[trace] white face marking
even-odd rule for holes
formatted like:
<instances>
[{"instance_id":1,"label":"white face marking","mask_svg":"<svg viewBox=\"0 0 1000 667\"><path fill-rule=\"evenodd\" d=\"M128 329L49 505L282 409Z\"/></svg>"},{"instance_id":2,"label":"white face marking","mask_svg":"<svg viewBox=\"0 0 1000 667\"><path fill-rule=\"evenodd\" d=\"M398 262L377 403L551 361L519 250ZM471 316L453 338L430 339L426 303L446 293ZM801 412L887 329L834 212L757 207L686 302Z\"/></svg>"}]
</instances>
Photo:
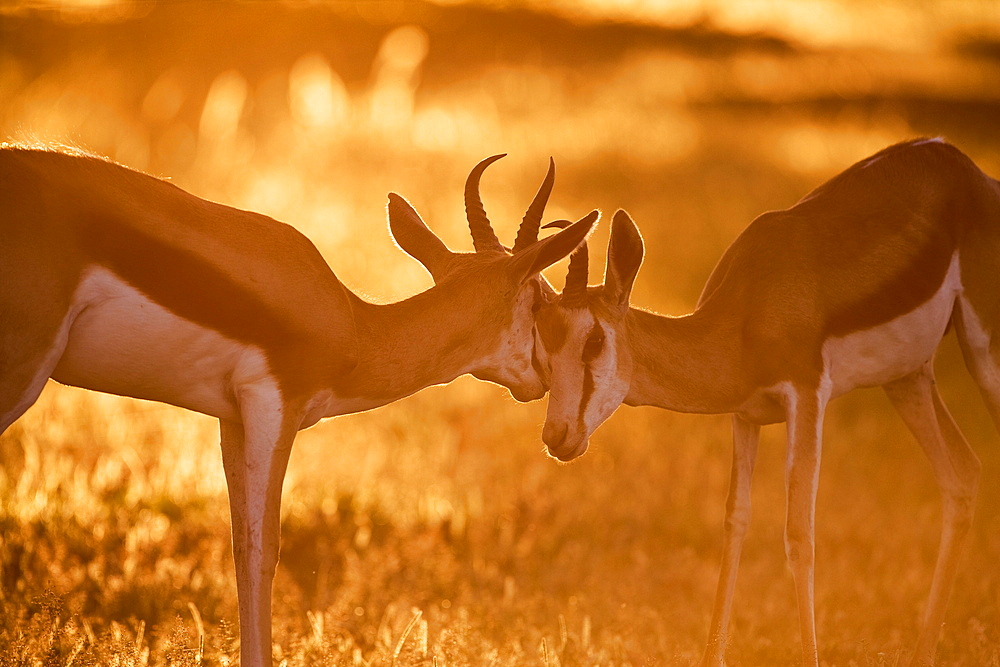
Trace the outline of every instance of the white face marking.
<instances>
[{"instance_id":1,"label":"white face marking","mask_svg":"<svg viewBox=\"0 0 1000 667\"><path fill-rule=\"evenodd\" d=\"M629 382L622 372L618 344L618 332L607 325L602 325L606 341L601 354L589 363L593 384L593 390L583 413L583 419L589 437L619 406L627 394Z\"/></svg>"},{"instance_id":2,"label":"white face marking","mask_svg":"<svg viewBox=\"0 0 1000 667\"><path fill-rule=\"evenodd\" d=\"M74 296L69 333L65 349L52 375L57 381L105 392L169 403L221 418L240 420L237 396L251 386L271 394L271 402L281 405L279 391L261 349L225 337L217 332L180 317L152 301L106 268L97 267L87 270Z\"/></svg>"},{"instance_id":3,"label":"white face marking","mask_svg":"<svg viewBox=\"0 0 1000 667\"><path fill-rule=\"evenodd\" d=\"M917 370L934 355L951 317L956 298L961 290L958 259L956 254L938 291L919 307L891 321L866 330L854 332L845 336L829 338L823 345L824 366L831 383L831 396L836 397L858 387L878 386L907 375Z\"/></svg>"},{"instance_id":4,"label":"white face marking","mask_svg":"<svg viewBox=\"0 0 1000 667\"><path fill-rule=\"evenodd\" d=\"M631 372L630 357L625 356L627 362L623 363L617 332L610 324L599 321L588 309L562 309L568 330L565 341L558 350L549 351L550 381L550 396L543 438L551 453L562 460L570 460L585 452L591 435L619 406L627 394ZM603 345L594 344L603 336Z\"/></svg>"}]
</instances>

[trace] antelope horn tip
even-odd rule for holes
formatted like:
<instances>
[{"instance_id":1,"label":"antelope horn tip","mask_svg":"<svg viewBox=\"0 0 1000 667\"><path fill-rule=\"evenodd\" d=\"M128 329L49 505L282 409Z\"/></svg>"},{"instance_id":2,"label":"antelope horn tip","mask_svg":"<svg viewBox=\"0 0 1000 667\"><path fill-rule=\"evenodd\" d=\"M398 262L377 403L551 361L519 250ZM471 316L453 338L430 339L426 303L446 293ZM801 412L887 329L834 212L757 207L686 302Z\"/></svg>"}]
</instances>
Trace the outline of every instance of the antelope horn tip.
<instances>
[{"instance_id":1,"label":"antelope horn tip","mask_svg":"<svg viewBox=\"0 0 1000 667\"><path fill-rule=\"evenodd\" d=\"M572 221L565 219L558 220L552 221L546 224L541 227L543 229L557 228L558 229L564 229L571 225Z\"/></svg>"}]
</instances>

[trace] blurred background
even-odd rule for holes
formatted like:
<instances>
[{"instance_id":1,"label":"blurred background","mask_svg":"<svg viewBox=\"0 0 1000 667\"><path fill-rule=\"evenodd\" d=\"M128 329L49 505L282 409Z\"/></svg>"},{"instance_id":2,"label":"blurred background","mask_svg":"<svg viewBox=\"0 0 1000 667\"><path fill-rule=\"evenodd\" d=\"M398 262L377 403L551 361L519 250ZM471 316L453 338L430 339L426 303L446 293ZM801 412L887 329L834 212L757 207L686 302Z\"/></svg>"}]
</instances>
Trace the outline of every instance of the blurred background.
<instances>
[{"instance_id":1,"label":"blurred background","mask_svg":"<svg viewBox=\"0 0 1000 667\"><path fill-rule=\"evenodd\" d=\"M0 1L0 142L82 149L162 177L204 198L272 215L309 235L348 287L376 301L398 300L431 286L428 274L392 244L384 217L387 192L403 194L453 249L471 249L460 196L467 171L487 154L508 153L483 179L483 199L501 240L509 243L552 155L559 171L547 218L578 217L592 208L630 210L648 246L632 303L665 313L688 313L719 256L745 225L764 210L788 207L821 182L888 144L921 135L946 137L995 177L1000 175L1000 3L990 0L396 0L288 2L16 2ZM568 466L544 457L539 436L545 401L518 406L499 388L464 378L375 411L329 421L299 435L284 488L284 543L275 596L275 657L290 665L690 665L697 661L706 635L717 573L730 453L728 419L624 408L599 431L587 456ZM224 483L214 421L176 409L54 386L0 441L0 665L223 665L235 661L237 612ZM821 658L829 665L902 665L913 645L937 550L941 505L928 465L879 390L839 398L828 414L818 511L817 602ZM938 357L941 391L985 466L977 518L939 649L939 665L1000 665L1000 505L998 437L950 339ZM729 659L733 665L795 665L798 635L791 581L783 562L783 427L765 428L754 492L755 514L743 559ZM606 224L592 238L592 282L602 277ZM564 263L546 274L561 287Z\"/></svg>"}]
</instances>

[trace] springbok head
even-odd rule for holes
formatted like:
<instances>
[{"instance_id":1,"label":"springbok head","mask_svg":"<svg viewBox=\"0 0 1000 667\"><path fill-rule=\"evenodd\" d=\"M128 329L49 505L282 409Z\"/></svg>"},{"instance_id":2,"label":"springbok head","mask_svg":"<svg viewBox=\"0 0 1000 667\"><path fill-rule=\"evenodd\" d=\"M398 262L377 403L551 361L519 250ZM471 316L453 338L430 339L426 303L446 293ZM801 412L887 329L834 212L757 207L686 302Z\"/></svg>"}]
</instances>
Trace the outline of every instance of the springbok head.
<instances>
[{"instance_id":1,"label":"springbok head","mask_svg":"<svg viewBox=\"0 0 1000 667\"><path fill-rule=\"evenodd\" d=\"M626 397L631 382L633 362L626 324L630 293L644 254L643 241L636 226L626 212L619 210L613 217L604 284L588 288L588 254L585 242L572 255L564 289L557 299L539 309L535 316L543 373L548 376L549 400L542 438L550 454L561 461L570 461L587 451L590 436L615 410Z\"/></svg>"},{"instance_id":2,"label":"springbok head","mask_svg":"<svg viewBox=\"0 0 1000 667\"><path fill-rule=\"evenodd\" d=\"M479 192L480 177L488 166L505 155L496 155L480 161L470 173L465 186L465 206L475 253L453 252L426 226L412 206L395 193L389 195L388 211L391 232L398 245L429 271L437 288L453 300L455 322L446 324L456 331L474 330L478 356L469 372L478 378L506 386L516 400L524 402L541 398L547 389L535 351L534 313L557 295L539 274L542 270L571 253L586 238L600 214L595 210L555 235L539 241L538 234L544 210L554 182L555 168L551 158L546 176L523 218L512 249L508 250L499 241L486 214ZM470 341L464 340L455 344L467 345Z\"/></svg>"}]
</instances>

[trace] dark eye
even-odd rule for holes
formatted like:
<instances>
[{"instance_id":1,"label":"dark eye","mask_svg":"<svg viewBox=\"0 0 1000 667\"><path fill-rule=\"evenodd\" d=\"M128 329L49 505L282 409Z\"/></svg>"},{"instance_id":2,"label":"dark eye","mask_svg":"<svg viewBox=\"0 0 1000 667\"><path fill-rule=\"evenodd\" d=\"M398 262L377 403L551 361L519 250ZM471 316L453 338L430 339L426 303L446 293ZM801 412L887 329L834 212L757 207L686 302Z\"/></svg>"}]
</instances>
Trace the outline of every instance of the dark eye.
<instances>
[{"instance_id":1,"label":"dark eye","mask_svg":"<svg viewBox=\"0 0 1000 667\"><path fill-rule=\"evenodd\" d=\"M604 332L600 329L595 329L588 337L583 347L582 358L584 362L589 362L596 358L601 352L604 346L605 340Z\"/></svg>"},{"instance_id":2,"label":"dark eye","mask_svg":"<svg viewBox=\"0 0 1000 667\"><path fill-rule=\"evenodd\" d=\"M533 296L533 302L531 308L532 314L537 313L540 308L544 305L545 299L540 286L536 280L533 284L534 291Z\"/></svg>"}]
</instances>

